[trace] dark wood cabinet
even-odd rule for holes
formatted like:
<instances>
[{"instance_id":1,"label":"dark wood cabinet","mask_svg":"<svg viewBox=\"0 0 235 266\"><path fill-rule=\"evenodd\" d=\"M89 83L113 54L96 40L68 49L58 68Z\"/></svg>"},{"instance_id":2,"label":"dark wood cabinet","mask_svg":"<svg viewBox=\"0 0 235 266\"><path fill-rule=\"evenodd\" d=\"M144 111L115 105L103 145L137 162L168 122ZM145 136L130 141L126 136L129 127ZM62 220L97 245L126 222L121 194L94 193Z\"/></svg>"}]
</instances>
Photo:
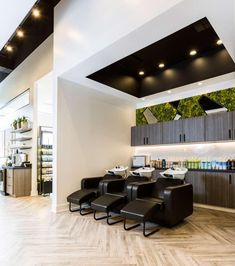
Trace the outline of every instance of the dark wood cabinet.
<instances>
[{"instance_id":1,"label":"dark wood cabinet","mask_svg":"<svg viewBox=\"0 0 235 266\"><path fill-rule=\"evenodd\" d=\"M231 173L233 174L229 174L229 207L231 208L235 208L235 173Z\"/></svg>"},{"instance_id":2,"label":"dark wood cabinet","mask_svg":"<svg viewBox=\"0 0 235 266\"><path fill-rule=\"evenodd\" d=\"M206 186L206 204L211 205L223 207L229 207L229 175L226 173L212 172L208 172L205 174Z\"/></svg>"},{"instance_id":3,"label":"dark wood cabinet","mask_svg":"<svg viewBox=\"0 0 235 266\"><path fill-rule=\"evenodd\" d=\"M208 141L213 141L230 140L232 139L233 129L233 112L224 112L226 113L222 113L207 115L205 118L205 140Z\"/></svg>"},{"instance_id":4,"label":"dark wood cabinet","mask_svg":"<svg viewBox=\"0 0 235 266\"><path fill-rule=\"evenodd\" d=\"M196 117L182 120L183 129L182 130L182 141L187 143L188 142L204 142L205 140L205 117L203 116L199 117Z\"/></svg>"},{"instance_id":5,"label":"dark wood cabinet","mask_svg":"<svg viewBox=\"0 0 235 266\"><path fill-rule=\"evenodd\" d=\"M194 202L197 203L205 204L206 202L206 192L205 194L206 189L205 178L205 174L204 172L196 171L189 171L186 175L185 180L188 184L189 183L193 185L193 194Z\"/></svg>"},{"instance_id":6,"label":"dark wood cabinet","mask_svg":"<svg viewBox=\"0 0 235 266\"><path fill-rule=\"evenodd\" d=\"M158 123L150 125L150 129L149 138L150 139L149 144L152 145L162 144L162 123Z\"/></svg>"},{"instance_id":7,"label":"dark wood cabinet","mask_svg":"<svg viewBox=\"0 0 235 266\"><path fill-rule=\"evenodd\" d=\"M143 127L145 126L139 126L135 127L132 127L131 130L131 145L133 146L137 146L142 145L144 144Z\"/></svg>"},{"instance_id":8,"label":"dark wood cabinet","mask_svg":"<svg viewBox=\"0 0 235 266\"><path fill-rule=\"evenodd\" d=\"M132 127L131 130L131 144L132 146L149 145L153 145L162 144L162 124L160 123L158 124L153 124L140 126Z\"/></svg>"},{"instance_id":9,"label":"dark wood cabinet","mask_svg":"<svg viewBox=\"0 0 235 266\"><path fill-rule=\"evenodd\" d=\"M180 143L183 141L182 130L182 120L175 120L177 121L173 121L163 122L162 125L162 135L163 133L162 143L165 144Z\"/></svg>"},{"instance_id":10,"label":"dark wood cabinet","mask_svg":"<svg viewBox=\"0 0 235 266\"><path fill-rule=\"evenodd\" d=\"M131 146L146 145L172 144L188 143L210 141L218 141L235 140L235 112L224 112L222 113L212 114L205 116L197 117L186 119L164 122L153 124L141 126L131 127Z\"/></svg>"}]
</instances>

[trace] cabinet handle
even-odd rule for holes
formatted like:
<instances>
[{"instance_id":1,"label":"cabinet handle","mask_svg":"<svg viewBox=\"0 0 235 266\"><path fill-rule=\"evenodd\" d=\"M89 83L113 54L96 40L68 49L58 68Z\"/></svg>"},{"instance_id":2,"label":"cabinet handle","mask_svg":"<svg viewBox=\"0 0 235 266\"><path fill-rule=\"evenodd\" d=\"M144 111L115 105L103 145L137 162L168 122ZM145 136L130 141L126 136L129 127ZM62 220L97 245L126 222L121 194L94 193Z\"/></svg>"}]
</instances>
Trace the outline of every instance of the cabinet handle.
<instances>
[{"instance_id":1,"label":"cabinet handle","mask_svg":"<svg viewBox=\"0 0 235 266\"><path fill-rule=\"evenodd\" d=\"M186 140L185 135L184 133L183 137L184 135L184 141L185 143L185 138Z\"/></svg>"},{"instance_id":2,"label":"cabinet handle","mask_svg":"<svg viewBox=\"0 0 235 266\"><path fill-rule=\"evenodd\" d=\"M232 182L231 181L231 175L229 175L229 184L230 186Z\"/></svg>"},{"instance_id":3,"label":"cabinet handle","mask_svg":"<svg viewBox=\"0 0 235 266\"><path fill-rule=\"evenodd\" d=\"M148 137L146 139L147 144L149 144Z\"/></svg>"},{"instance_id":4,"label":"cabinet handle","mask_svg":"<svg viewBox=\"0 0 235 266\"><path fill-rule=\"evenodd\" d=\"M181 133L179 136L180 141L181 143Z\"/></svg>"},{"instance_id":5,"label":"cabinet handle","mask_svg":"<svg viewBox=\"0 0 235 266\"><path fill-rule=\"evenodd\" d=\"M231 129L229 129L229 139L231 139Z\"/></svg>"},{"instance_id":6,"label":"cabinet handle","mask_svg":"<svg viewBox=\"0 0 235 266\"><path fill-rule=\"evenodd\" d=\"M145 136L144 139L144 146L146 144L145 141Z\"/></svg>"}]
</instances>

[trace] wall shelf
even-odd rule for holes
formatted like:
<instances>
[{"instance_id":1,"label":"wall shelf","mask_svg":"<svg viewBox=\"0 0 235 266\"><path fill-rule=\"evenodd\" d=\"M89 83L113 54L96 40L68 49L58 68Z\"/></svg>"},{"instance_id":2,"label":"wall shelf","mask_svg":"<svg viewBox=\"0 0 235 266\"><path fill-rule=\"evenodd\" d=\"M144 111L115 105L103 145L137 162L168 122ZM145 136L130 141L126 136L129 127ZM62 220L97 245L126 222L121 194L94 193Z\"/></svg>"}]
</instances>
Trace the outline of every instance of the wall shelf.
<instances>
[{"instance_id":1,"label":"wall shelf","mask_svg":"<svg viewBox=\"0 0 235 266\"><path fill-rule=\"evenodd\" d=\"M21 129L12 130L11 133L23 133L28 132L32 130L32 128L19 128Z\"/></svg>"},{"instance_id":2,"label":"wall shelf","mask_svg":"<svg viewBox=\"0 0 235 266\"><path fill-rule=\"evenodd\" d=\"M32 140L32 137L20 137L22 138L17 138L9 140L12 142L19 141L20 142Z\"/></svg>"},{"instance_id":3,"label":"wall shelf","mask_svg":"<svg viewBox=\"0 0 235 266\"><path fill-rule=\"evenodd\" d=\"M18 149L23 150L30 149L33 147L29 146L17 146L13 147L10 147L11 150Z\"/></svg>"}]
</instances>

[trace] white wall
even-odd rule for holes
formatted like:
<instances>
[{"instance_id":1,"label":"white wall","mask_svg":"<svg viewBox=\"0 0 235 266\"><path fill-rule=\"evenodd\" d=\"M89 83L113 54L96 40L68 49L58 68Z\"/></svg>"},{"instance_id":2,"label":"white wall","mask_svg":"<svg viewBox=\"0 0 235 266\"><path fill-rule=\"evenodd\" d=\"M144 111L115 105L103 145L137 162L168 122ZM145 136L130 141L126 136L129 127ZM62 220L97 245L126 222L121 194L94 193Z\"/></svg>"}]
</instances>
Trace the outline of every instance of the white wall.
<instances>
[{"instance_id":1,"label":"white wall","mask_svg":"<svg viewBox=\"0 0 235 266\"><path fill-rule=\"evenodd\" d=\"M54 194L53 209L58 211L66 207L66 197L75 190L80 188L80 180L84 177L105 175L105 170L117 165L129 165L133 150L130 146L130 126L135 122L135 107L124 102L120 102L114 97L108 96L99 92L85 88L65 80L58 79L57 128L57 140L55 144L55 151L57 155L55 159L56 164L55 170L54 191L58 192Z\"/></svg>"},{"instance_id":2,"label":"white wall","mask_svg":"<svg viewBox=\"0 0 235 266\"><path fill-rule=\"evenodd\" d=\"M35 111L37 114L37 125L40 126L45 126L52 127L53 125L53 72L50 72L37 81L36 85L36 89L35 98L36 103L34 104L36 108L35 107Z\"/></svg>"},{"instance_id":3,"label":"white wall","mask_svg":"<svg viewBox=\"0 0 235 266\"><path fill-rule=\"evenodd\" d=\"M53 62L53 36L51 35L26 59L8 76L5 80L0 83L0 106L2 106L10 100L18 95L30 87L30 105L26 108L23 109L0 121L0 130L5 128L9 128L14 118L24 115L30 118L33 123L33 129L32 134L33 138L32 143L32 148L31 152L30 157L32 164L32 189L31 194L36 196L37 192L37 124L37 120L36 116L34 112L35 84L36 81L52 70Z\"/></svg>"}]
</instances>

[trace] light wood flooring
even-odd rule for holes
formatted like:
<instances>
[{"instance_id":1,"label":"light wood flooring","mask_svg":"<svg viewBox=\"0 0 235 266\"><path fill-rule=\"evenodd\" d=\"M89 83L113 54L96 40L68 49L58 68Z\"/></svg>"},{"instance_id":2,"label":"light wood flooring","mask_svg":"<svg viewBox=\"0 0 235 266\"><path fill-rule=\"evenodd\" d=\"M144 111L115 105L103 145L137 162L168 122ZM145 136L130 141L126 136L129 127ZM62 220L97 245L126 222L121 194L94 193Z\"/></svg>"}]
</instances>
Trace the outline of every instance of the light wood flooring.
<instances>
[{"instance_id":1,"label":"light wood flooring","mask_svg":"<svg viewBox=\"0 0 235 266\"><path fill-rule=\"evenodd\" d=\"M156 233L148 238L144 238L139 228L128 232L124 231L122 223L111 226L106 225L105 221L94 221L92 215L82 217L77 213L72 213L67 212L58 214L51 213L49 199L40 197L16 198L0 196L0 266L11 265L17 266L24 265L92 265L113 265L138 265L142 266L163 265L235 265L235 214L196 208L192 216L187 219L180 225L172 229L162 228Z\"/></svg>"}]
</instances>

